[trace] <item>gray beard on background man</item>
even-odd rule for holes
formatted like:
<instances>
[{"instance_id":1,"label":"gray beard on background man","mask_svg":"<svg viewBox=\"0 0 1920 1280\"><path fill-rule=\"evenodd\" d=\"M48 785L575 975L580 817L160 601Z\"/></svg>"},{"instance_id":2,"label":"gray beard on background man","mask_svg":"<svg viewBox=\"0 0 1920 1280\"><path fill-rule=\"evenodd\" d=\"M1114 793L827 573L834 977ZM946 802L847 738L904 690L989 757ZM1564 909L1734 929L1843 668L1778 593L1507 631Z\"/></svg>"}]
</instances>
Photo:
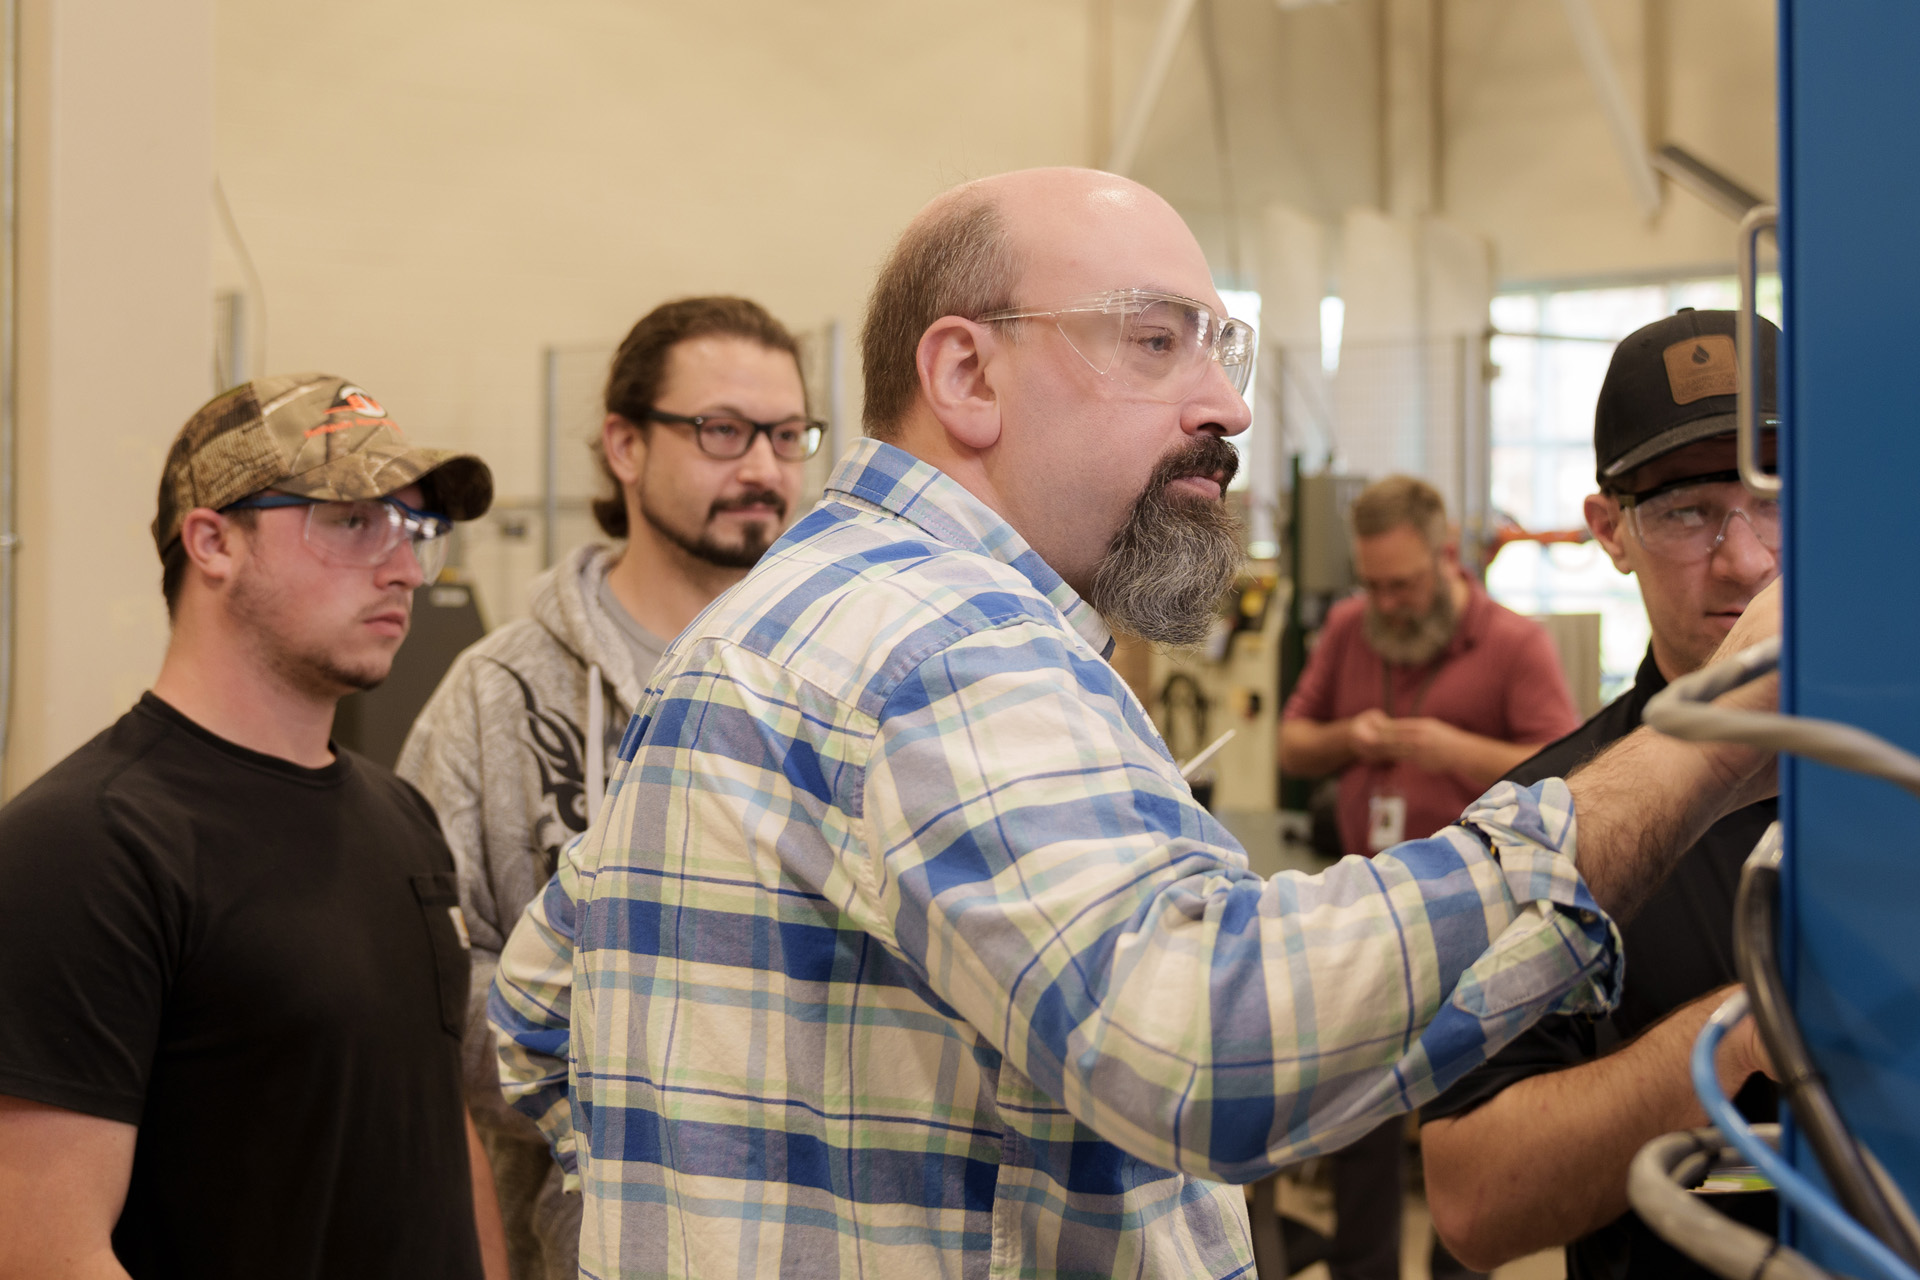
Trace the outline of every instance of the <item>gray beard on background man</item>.
<instances>
[{"instance_id":1,"label":"gray beard on background man","mask_svg":"<svg viewBox=\"0 0 1920 1280\"><path fill-rule=\"evenodd\" d=\"M1144 489L1095 570L1087 600L1113 628L1149 641L1184 647L1200 644L1208 635L1216 606L1231 586L1243 563L1239 524L1223 501L1169 491L1172 481L1189 476L1220 476L1223 493L1238 467L1238 451L1219 437L1204 435L1160 461Z\"/></svg>"},{"instance_id":2,"label":"gray beard on background man","mask_svg":"<svg viewBox=\"0 0 1920 1280\"><path fill-rule=\"evenodd\" d=\"M1389 664L1420 667L1438 657L1452 639L1458 622L1451 584L1443 571L1436 569L1433 607L1424 615L1401 619L1384 615L1369 599L1363 621L1364 638L1376 654Z\"/></svg>"}]
</instances>

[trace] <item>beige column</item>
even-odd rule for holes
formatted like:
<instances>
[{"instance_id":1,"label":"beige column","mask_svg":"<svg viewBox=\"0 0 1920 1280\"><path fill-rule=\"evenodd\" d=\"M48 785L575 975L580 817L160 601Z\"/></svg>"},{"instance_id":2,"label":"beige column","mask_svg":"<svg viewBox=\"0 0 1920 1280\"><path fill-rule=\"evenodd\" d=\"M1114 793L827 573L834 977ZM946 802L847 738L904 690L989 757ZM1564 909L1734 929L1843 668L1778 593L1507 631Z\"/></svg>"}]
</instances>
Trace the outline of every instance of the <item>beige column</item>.
<instances>
[{"instance_id":1,"label":"beige column","mask_svg":"<svg viewBox=\"0 0 1920 1280\"><path fill-rule=\"evenodd\" d=\"M157 556L149 534L163 452L180 423L212 393L210 195L213 177L212 3L206 0L25 0L22 13L18 495L20 505L14 701L4 789L9 796L121 715L157 673L167 635Z\"/></svg>"}]
</instances>

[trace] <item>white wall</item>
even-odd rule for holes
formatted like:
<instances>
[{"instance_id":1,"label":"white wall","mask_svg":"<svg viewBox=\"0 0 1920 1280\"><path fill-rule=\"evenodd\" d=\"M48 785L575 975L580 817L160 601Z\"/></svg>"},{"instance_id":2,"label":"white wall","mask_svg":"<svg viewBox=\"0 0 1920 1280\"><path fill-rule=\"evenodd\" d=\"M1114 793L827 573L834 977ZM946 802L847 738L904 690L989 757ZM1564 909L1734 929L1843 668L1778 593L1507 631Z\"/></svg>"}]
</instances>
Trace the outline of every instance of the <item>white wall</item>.
<instances>
[{"instance_id":1,"label":"white wall","mask_svg":"<svg viewBox=\"0 0 1920 1280\"><path fill-rule=\"evenodd\" d=\"M270 369L326 368L366 382L418 439L475 448L493 461L505 497L529 499L539 490L540 353L547 344L612 340L657 301L694 291L744 291L799 328L837 317L855 329L874 266L918 205L952 182L1023 165L1093 162L1133 88L1162 0L979 0L964 7L883 0L410 0L405 5L359 0L27 0L25 47L19 688L7 782L14 787L109 721L153 675L165 635L146 527L164 444L211 386L210 294L244 284L238 260L205 197L217 170L264 284ZM1212 0L1239 220L1241 275L1255 276L1265 246L1261 211L1282 203L1320 221L1332 285L1346 211L1389 200L1428 124L1442 163L1431 203L1451 222L1488 240L1500 279L1562 278L1720 266L1730 261L1730 223L1679 190L1651 223L1636 209L1558 4L1542 0L1356 0L1283 12L1270 0ZM1773 193L1772 6L1763 0L1592 0L1650 137L1676 140L1765 194ZM1224 278L1235 257L1197 35L1188 31L1134 172L1186 212ZM1441 41L1439 93L1380 78L1382 48L1399 68L1425 65L1405 44L1431 28Z\"/></svg>"},{"instance_id":2,"label":"white wall","mask_svg":"<svg viewBox=\"0 0 1920 1280\"><path fill-rule=\"evenodd\" d=\"M212 17L210 0L170 0L163 5L117 0L29 0L22 13L19 469L20 535L15 701L5 783L9 794L112 722L155 676L167 635L157 555L149 534L163 453L182 422L209 394L211 296L207 228L212 162Z\"/></svg>"},{"instance_id":3,"label":"white wall","mask_svg":"<svg viewBox=\"0 0 1920 1280\"><path fill-rule=\"evenodd\" d=\"M917 207L954 182L1015 167L1089 161L1085 55L1089 23L1085 0L985 0L964 10L876 0L645 2L634 0L414 0L404 6L367 0L222 0L218 7L217 166L265 285L272 369L324 368L365 382L414 436L482 452L509 499L539 492L540 352L549 343L613 341L657 302L690 293L739 292L756 298L796 329L837 317L857 327L875 266ZM512 613L517 602L492 600L491 613ZM240 279L223 246L225 281Z\"/></svg>"},{"instance_id":4,"label":"white wall","mask_svg":"<svg viewBox=\"0 0 1920 1280\"><path fill-rule=\"evenodd\" d=\"M365 381L419 437L478 449L495 464L506 499L531 499L539 488L540 352L549 343L609 342L655 302L687 292L744 291L799 328L837 317L855 331L873 268L902 224L929 195L964 178L1029 164L1090 162L1125 111L1161 9L1161 0L984 0L965 9L875 0L556 1L536 7L508 1L218 0L216 155L238 223L264 278L272 369L325 368ZM1256 275L1262 209L1279 202L1321 218L1329 229L1328 283L1337 288L1337 228L1354 206L1430 207L1491 243L1496 276L1533 279L1716 265L1730 260L1731 224L1683 191L1650 224L1635 206L1559 5L1539 0L1360 0L1283 12L1270 0L1212 0L1240 234L1230 236L1197 17L1183 39L1134 172L1187 212L1223 277ZM1771 8L1760 0L1592 0L1649 130L1682 142L1761 190L1771 190ZM1440 175L1431 192L1408 198L1419 146L1436 133ZM1416 44L1431 29L1441 42L1436 96ZM231 248L216 235L215 266L224 288L242 283Z\"/></svg>"}]
</instances>

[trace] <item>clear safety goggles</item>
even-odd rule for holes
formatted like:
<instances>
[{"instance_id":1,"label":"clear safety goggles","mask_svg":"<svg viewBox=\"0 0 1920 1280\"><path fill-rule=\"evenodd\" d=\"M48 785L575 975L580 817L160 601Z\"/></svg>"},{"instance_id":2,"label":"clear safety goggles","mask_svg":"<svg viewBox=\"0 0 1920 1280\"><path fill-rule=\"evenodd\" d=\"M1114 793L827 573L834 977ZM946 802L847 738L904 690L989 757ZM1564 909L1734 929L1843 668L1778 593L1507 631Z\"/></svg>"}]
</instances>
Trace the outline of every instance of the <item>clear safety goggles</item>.
<instances>
[{"instance_id":1,"label":"clear safety goggles","mask_svg":"<svg viewBox=\"0 0 1920 1280\"><path fill-rule=\"evenodd\" d=\"M304 541L323 562L337 567L370 568L384 564L403 541L408 542L426 583L434 581L446 564L453 522L443 515L417 510L392 497L358 501L332 501L275 493L261 493L229 505L225 510L307 507Z\"/></svg>"},{"instance_id":2,"label":"clear safety goggles","mask_svg":"<svg viewBox=\"0 0 1920 1280\"><path fill-rule=\"evenodd\" d=\"M1777 556L1781 540L1780 508L1777 500L1754 497L1741 483L1735 470L1678 480L1641 494L1618 494L1618 500L1636 537L1647 550L1676 563L1694 563L1711 557L1725 541L1735 516L1744 519L1759 545Z\"/></svg>"},{"instance_id":3,"label":"clear safety goggles","mask_svg":"<svg viewBox=\"0 0 1920 1280\"><path fill-rule=\"evenodd\" d=\"M1076 353L1099 374L1113 378L1152 399L1173 404L1186 398L1216 362L1235 391L1243 394L1253 375L1257 335L1246 322L1219 316L1207 304L1188 297L1131 288L1095 295L1053 307L1002 309L978 317L981 323L1050 318Z\"/></svg>"}]
</instances>

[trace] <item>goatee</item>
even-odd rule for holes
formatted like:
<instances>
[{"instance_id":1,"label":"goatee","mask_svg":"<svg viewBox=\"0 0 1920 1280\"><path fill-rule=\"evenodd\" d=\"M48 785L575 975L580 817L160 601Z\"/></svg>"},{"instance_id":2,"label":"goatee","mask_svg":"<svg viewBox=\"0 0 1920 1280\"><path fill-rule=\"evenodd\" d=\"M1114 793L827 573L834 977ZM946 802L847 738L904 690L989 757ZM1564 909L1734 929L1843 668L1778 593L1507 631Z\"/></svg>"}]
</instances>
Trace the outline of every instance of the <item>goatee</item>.
<instances>
[{"instance_id":1,"label":"goatee","mask_svg":"<svg viewBox=\"0 0 1920 1280\"><path fill-rule=\"evenodd\" d=\"M1200 644L1208 635L1216 606L1231 586L1243 563L1240 525L1221 499L1211 499L1172 490L1172 482L1191 475L1218 479L1223 494L1238 467L1238 452L1218 436L1202 435L1156 465L1146 487L1094 571L1087 600L1113 628L1153 642L1185 647Z\"/></svg>"},{"instance_id":2,"label":"goatee","mask_svg":"<svg viewBox=\"0 0 1920 1280\"><path fill-rule=\"evenodd\" d=\"M1451 641L1459 623L1451 584L1444 572L1436 572L1434 604L1424 616L1398 621L1381 613L1371 601L1367 603L1363 620L1364 638L1369 645L1386 663L1414 667L1424 666L1442 653Z\"/></svg>"},{"instance_id":3,"label":"goatee","mask_svg":"<svg viewBox=\"0 0 1920 1280\"><path fill-rule=\"evenodd\" d=\"M723 511L753 506L768 506L774 513L769 521L744 524L740 530L740 543L729 546L714 539L704 526L697 536L689 536L660 518L648 505L643 489L638 503L642 515L656 531L689 556L717 567L732 569L751 569L778 536L786 513L786 502L771 491L758 490L714 502L710 507L708 525Z\"/></svg>"}]
</instances>

